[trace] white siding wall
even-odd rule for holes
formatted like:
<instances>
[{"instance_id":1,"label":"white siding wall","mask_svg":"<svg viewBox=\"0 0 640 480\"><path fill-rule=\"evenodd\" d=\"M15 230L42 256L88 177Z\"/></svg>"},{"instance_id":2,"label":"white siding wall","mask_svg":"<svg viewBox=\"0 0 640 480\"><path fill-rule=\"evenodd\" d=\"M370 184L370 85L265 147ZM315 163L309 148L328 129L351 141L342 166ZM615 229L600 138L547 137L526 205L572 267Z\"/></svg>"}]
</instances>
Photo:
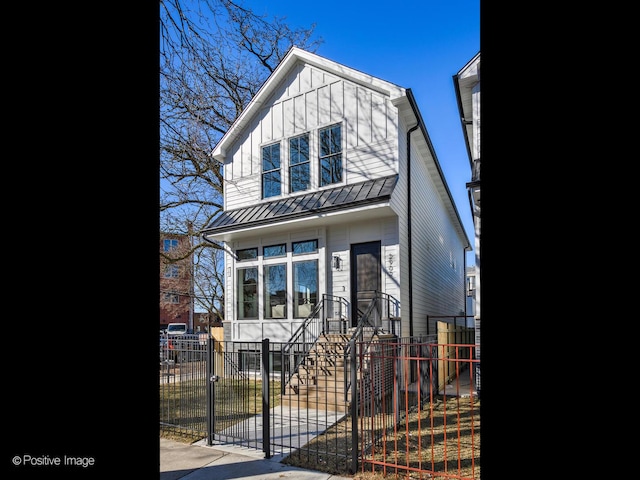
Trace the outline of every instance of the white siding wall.
<instances>
[{"instance_id":1,"label":"white siding wall","mask_svg":"<svg viewBox=\"0 0 640 480\"><path fill-rule=\"evenodd\" d=\"M412 227L413 297L413 335L427 334L426 315L460 315L465 306L465 271L463 246L434 183L428 174L425 164L419 159L418 154L412 143L411 189L412 205Z\"/></svg>"},{"instance_id":2,"label":"white siding wall","mask_svg":"<svg viewBox=\"0 0 640 480\"><path fill-rule=\"evenodd\" d=\"M398 219L394 218L384 222L383 229L382 259L382 273L383 291L393 296L399 301L401 301L400 290L400 275L401 271L400 264L400 249L399 242Z\"/></svg>"},{"instance_id":3,"label":"white siding wall","mask_svg":"<svg viewBox=\"0 0 640 480\"><path fill-rule=\"evenodd\" d=\"M344 297L349 302L351 289L350 276L350 248L351 244L377 241L381 241L381 287L383 292L391 295L400 301L400 291L399 280L400 268L397 261L399 251L397 226L398 222L396 217L386 217L376 221L358 222L333 226L327 229L327 255L328 292L336 296ZM333 255L338 255L341 260L341 270L335 270L331 268L330 262ZM390 255L393 256L390 263Z\"/></svg>"},{"instance_id":4,"label":"white siding wall","mask_svg":"<svg viewBox=\"0 0 640 480\"><path fill-rule=\"evenodd\" d=\"M327 260L328 258L327 273L331 272L328 281L328 293L348 299L350 294L350 286L349 277L350 273L349 234L349 226L346 224L330 227L327 232ZM329 264L333 255L339 255L341 265L340 270L333 270Z\"/></svg>"},{"instance_id":5,"label":"white siding wall","mask_svg":"<svg viewBox=\"0 0 640 480\"><path fill-rule=\"evenodd\" d=\"M350 244L380 240L382 244L382 284L385 292L399 299L402 309L402 336L409 336L407 181L406 125L389 98L377 92L304 64L298 64L265 103L263 108L229 150L225 167L225 209L246 207L261 202L261 147L276 141L281 145L282 181L285 197L288 183L288 138L304 132L310 132L311 189L318 189L318 128L341 122L343 127L343 152L344 178L348 184L399 172L399 179L391 199L391 207L398 216L382 218L372 222L335 224L328 228L288 232L287 240L319 238L319 294L328 293L350 299ZM412 163L410 175L412 186L413 335L426 334L426 315L456 315L464 309L464 250L446 208L433 183L415 145L416 131L412 138ZM233 321L232 339L286 341L300 323L287 320ZM232 255L226 254L225 265L231 268L231 274L226 277L226 319L235 319L235 298L234 283L236 266ZM274 237L258 237L231 244L233 250L277 243ZM330 262L334 253L341 257L341 270L333 270ZM293 282L289 271L288 281Z\"/></svg>"},{"instance_id":6,"label":"white siding wall","mask_svg":"<svg viewBox=\"0 0 640 480\"><path fill-rule=\"evenodd\" d=\"M415 143L419 133L412 133L411 171L411 205L412 267L413 335L427 334L426 315L458 315L465 307L465 287L464 254L463 246L436 186L428 173L426 164L420 157ZM400 271L400 282L403 287L401 298L403 308L402 336L409 336L409 281L407 183L406 126L402 120L399 138L399 164L400 178L392 197L391 207L398 213L400 253L399 257Z\"/></svg>"},{"instance_id":7,"label":"white siding wall","mask_svg":"<svg viewBox=\"0 0 640 480\"><path fill-rule=\"evenodd\" d=\"M266 102L264 107L252 122L247 130L230 148L225 169L225 209L235 209L261 202L261 147L273 142L280 142L282 172L283 196L287 196L288 174L288 138L306 132L310 132L312 190L318 188L318 144L317 129L342 121L345 150L343 156L344 178L347 183L354 183L369 179L397 173L397 116L395 108L386 96L332 75L327 74L309 66L299 64Z\"/></svg>"},{"instance_id":8,"label":"white siding wall","mask_svg":"<svg viewBox=\"0 0 640 480\"><path fill-rule=\"evenodd\" d=\"M404 306L403 311L403 320L401 326L401 337L408 337L410 332L409 321L408 260L407 219L408 215L407 192L406 154L407 149L406 138L406 126L403 120L400 120L400 133L398 135L398 147L399 155L398 165L399 177L398 182L394 190L390 204L393 210L398 214L399 258L399 280L402 287L400 298L401 306Z\"/></svg>"}]
</instances>

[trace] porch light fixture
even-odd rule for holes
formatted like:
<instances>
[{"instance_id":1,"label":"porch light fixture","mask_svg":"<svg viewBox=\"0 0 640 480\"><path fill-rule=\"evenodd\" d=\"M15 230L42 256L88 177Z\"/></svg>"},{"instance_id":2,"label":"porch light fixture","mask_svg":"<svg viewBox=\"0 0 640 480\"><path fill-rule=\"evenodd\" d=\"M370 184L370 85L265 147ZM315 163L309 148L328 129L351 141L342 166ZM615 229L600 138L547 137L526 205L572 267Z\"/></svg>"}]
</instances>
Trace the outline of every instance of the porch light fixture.
<instances>
[{"instance_id":1,"label":"porch light fixture","mask_svg":"<svg viewBox=\"0 0 640 480\"><path fill-rule=\"evenodd\" d=\"M332 260L332 266L334 270L340 270L341 261L340 256L336 255L333 255Z\"/></svg>"}]
</instances>

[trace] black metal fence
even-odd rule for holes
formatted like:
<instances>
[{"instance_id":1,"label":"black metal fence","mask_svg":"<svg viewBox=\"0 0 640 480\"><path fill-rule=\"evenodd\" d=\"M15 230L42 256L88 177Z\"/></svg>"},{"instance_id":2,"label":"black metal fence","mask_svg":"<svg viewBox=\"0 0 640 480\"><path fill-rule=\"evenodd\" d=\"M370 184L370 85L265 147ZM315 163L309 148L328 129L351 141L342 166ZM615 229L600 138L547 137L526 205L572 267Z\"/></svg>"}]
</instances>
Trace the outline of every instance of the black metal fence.
<instances>
[{"instance_id":1,"label":"black metal fence","mask_svg":"<svg viewBox=\"0 0 640 480\"><path fill-rule=\"evenodd\" d=\"M208 335L188 335L182 336L165 334L160 336L159 354L160 426L161 431L184 435L205 437L207 433L207 389L208 385L207 372L207 361Z\"/></svg>"},{"instance_id":2,"label":"black metal fence","mask_svg":"<svg viewBox=\"0 0 640 480\"><path fill-rule=\"evenodd\" d=\"M471 365L475 362L472 344L437 344L435 336L402 339L389 335L367 341L356 341L344 333L320 337L314 348L274 342L219 342L212 339L183 339L171 343L168 338L160 347L160 425L163 432L187 433L198 438L206 438L209 445L230 444L263 450L266 457L282 454L284 463L301 464L337 475L364 469L410 475L414 472L427 472L435 479L440 473L448 478L479 479L479 399L475 396ZM447 431L434 433L439 421L434 407L443 407ZM457 455L458 465L455 475L451 455ZM460 420L470 418L472 423L461 429ZM437 459L444 445L445 458ZM471 448L460 450L461 445L471 444Z\"/></svg>"}]
</instances>

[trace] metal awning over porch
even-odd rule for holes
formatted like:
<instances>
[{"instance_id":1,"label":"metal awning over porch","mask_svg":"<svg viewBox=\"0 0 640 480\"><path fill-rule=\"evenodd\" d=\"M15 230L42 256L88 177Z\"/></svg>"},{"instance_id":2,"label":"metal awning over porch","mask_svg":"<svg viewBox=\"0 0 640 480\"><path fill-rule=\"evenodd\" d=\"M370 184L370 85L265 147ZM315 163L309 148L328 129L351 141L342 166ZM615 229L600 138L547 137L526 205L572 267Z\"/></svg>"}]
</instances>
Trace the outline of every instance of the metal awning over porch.
<instances>
[{"instance_id":1,"label":"metal awning over porch","mask_svg":"<svg viewBox=\"0 0 640 480\"><path fill-rule=\"evenodd\" d=\"M248 207L225 211L206 227L203 232L204 237L220 237L224 234L239 230L251 229L256 227L322 215L343 210L347 210L374 204L388 202L398 180L398 174L385 177L308 193L253 205Z\"/></svg>"}]
</instances>

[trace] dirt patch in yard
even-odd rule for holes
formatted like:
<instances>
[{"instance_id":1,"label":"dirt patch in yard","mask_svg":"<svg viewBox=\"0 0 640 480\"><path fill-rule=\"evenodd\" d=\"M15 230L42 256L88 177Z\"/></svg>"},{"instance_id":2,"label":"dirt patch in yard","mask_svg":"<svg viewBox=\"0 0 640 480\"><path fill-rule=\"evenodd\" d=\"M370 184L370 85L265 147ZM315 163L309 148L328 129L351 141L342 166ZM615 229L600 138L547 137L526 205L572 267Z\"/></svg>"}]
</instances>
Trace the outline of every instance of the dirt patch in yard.
<instances>
[{"instance_id":1,"label":"dirt patch in yard","mask_svg":"<svg viewBox=\"0 0 640 480\"><path fill-rule=\"evenodd\" d=\"M294 453L282 461L287 464L353 478L359 480L438 478L438 474L456 475L455 478L480 480L480 401L477 397L465 398L447 397L445 402L442 397L435 400L431 406L425 405L420 411L416 408L407 415L398 425L383 432L381 440L377 442L374 454L367 458L379 463L386 463L387 477L377 470L382 468L378 465L373 469L373 462L358 466L361 471L354 474L349 473L349 464L340 445L349 444L350 429L341 423L326 431L326 435L342 436L345 441L325 442L316 446L315 444L323 441L321 436L314 439L304 449ZM309 455L309 451L319 451L326 452L319 458L318 454Z\"/></svg>"}]
</instances>

